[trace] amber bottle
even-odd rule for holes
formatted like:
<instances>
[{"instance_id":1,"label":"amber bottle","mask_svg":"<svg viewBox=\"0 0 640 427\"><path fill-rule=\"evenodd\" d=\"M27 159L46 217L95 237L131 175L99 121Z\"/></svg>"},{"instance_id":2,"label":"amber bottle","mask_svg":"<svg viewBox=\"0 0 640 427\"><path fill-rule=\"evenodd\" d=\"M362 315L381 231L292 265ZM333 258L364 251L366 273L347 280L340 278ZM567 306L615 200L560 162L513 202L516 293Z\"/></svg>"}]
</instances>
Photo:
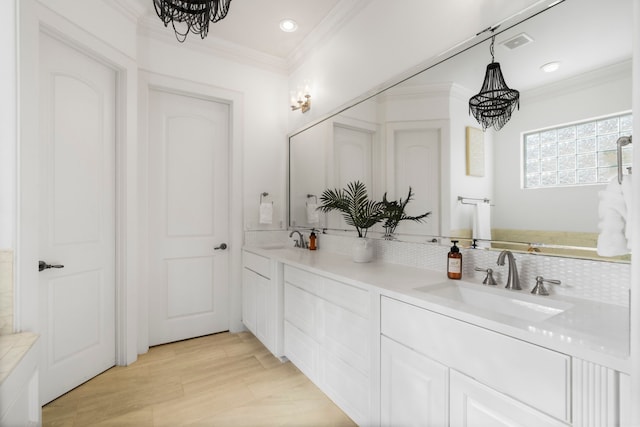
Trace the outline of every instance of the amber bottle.
<instances>
[{"instance_id":1,"label":"amber bottle","mask_svg":"<svg viewBox=\"0 0 640 427\"><path fill-rule=\"evenodd\" d=\"M462 255L459 249L456 245L459 242L456 240L452 240L453 245L450 250L447 256L447 275L449 279L461 279L462 275Z\"/></svg>"},{"instance_id":2,"label":"amber bottle","mask_svg":"<svg viewBox=\"0 0 640 427\"><path fill-rule=\"evenodd\" d=\"M309 250L316 250L317 248L316 241L317 237L314 230L312 230L310 234L309 241Z\"/></svg>"}]
</instances>

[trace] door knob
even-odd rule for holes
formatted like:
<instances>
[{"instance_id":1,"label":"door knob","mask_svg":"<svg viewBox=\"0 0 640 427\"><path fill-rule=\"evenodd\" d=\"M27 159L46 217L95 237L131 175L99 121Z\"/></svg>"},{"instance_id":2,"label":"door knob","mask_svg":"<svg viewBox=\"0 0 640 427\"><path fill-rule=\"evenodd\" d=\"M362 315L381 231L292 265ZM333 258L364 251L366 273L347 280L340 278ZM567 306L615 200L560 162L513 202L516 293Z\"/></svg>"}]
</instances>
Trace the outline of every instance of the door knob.
<instances>
[{"instance_id":1,"label":"door knob","mask_svg":"<svg viewBox=\"0 0 640 427\"><path fill-rule=\"evenodd\" d=\"M44 261L39 261L39 271L42 271L46 269L55 268L64 268L64 265L52 265L48 264Z\"/></svg>"},{"instance_id":2,"label":"door knob","mask_svg":"<svg viewBox=\"0 0 640 427\"><path fill-rule=\"evenodd\" d=\"M213 250L226 250L228 246L227 245L226 243L222 243L218 246L213 248L215 249Z\"/></svg>"}]
</instances>

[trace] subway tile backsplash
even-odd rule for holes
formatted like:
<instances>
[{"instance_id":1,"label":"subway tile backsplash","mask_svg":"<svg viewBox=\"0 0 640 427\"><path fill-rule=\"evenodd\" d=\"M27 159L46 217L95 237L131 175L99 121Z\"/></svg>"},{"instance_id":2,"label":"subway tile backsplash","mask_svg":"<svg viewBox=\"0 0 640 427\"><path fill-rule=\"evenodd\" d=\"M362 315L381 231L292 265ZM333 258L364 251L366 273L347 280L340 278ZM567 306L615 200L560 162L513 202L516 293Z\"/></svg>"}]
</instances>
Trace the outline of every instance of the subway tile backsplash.
<instances>
[{"instance_id":1,"label":"subway tile backsplash","mask_svg":"<svg viewBox=\"0 0 640 427\"><path fill-rule=\"evenodd\" d=\"M629 306L630 264L626 263L597 261L526 253L514 253L523 289L533 289L536 276L542 276L548 279L557 279L562 281L562 286L548 285L549 291L568 296L623 306ZM375 239L375 260L397 264L440 271L446 276L446 255L450 249L446 246L433 243L413 243L381 240ZM463 279L481 281L485 273L473 271L475 267L494 269L494 276L499 284L505 284L507 273L507 266L498 266L496 262L499 252L495 250L479 249L462 249L463 259ZM318 238L318 249L349 255L354 237L338 235L321 234ZM284 230L270 233L246 232L244 241L249 245L283 244L287 246L293 242Z\"/></svg>"}]
</instances>

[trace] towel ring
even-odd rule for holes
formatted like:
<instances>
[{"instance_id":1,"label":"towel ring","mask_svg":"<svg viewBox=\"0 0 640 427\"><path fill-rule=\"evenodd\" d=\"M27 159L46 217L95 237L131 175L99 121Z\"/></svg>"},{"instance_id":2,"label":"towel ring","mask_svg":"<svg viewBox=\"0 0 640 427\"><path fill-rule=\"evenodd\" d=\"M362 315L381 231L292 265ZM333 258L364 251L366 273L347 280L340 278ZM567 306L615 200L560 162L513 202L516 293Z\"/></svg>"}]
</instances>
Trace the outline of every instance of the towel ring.
<instances>
[{"instance_id":1,"label":"towel ring","mask_svg":"<svg viewBox=\"0 0 640 427\"><path fill-rule=\"evenodd\" d=\"M317 204L317 196L312 194L307 194L307 199L312 198L314 198L314 203Z\"/></svg>"},{"instance_id":2,"label":"towel ring","mask_svg":"<svg viewBox=\"0 0 640 427\"><path fill-rule=\"evenodd\" d=\"M260 194L260 204L264 203L263 202L263 198L268 196L269 194L268 192L264 192ZM272 204L274 203L272 202L271 202Z\"/></svg>"}]
</instances>

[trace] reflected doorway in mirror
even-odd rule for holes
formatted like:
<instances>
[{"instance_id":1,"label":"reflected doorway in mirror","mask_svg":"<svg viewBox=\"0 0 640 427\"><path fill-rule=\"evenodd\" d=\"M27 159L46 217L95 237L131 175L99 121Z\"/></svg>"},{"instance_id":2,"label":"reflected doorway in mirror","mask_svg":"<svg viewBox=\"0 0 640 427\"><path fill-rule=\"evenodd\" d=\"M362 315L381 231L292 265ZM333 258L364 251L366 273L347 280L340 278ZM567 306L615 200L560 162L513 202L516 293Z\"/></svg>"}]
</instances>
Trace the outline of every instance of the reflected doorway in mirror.
<instances>
[{"instance_id":1,"label":"reflected doorway in mirror","mask_svg":"<svg viewBox=\"0 0 640 427\"><path fill-rule=\"evenodd\" d=\"M484 147L484 132L480 129L472 127L466 127L466 174L469 176L484 177L485 173L485 163L484 158L485 154Z\"/></svg>"}]
</instances>

